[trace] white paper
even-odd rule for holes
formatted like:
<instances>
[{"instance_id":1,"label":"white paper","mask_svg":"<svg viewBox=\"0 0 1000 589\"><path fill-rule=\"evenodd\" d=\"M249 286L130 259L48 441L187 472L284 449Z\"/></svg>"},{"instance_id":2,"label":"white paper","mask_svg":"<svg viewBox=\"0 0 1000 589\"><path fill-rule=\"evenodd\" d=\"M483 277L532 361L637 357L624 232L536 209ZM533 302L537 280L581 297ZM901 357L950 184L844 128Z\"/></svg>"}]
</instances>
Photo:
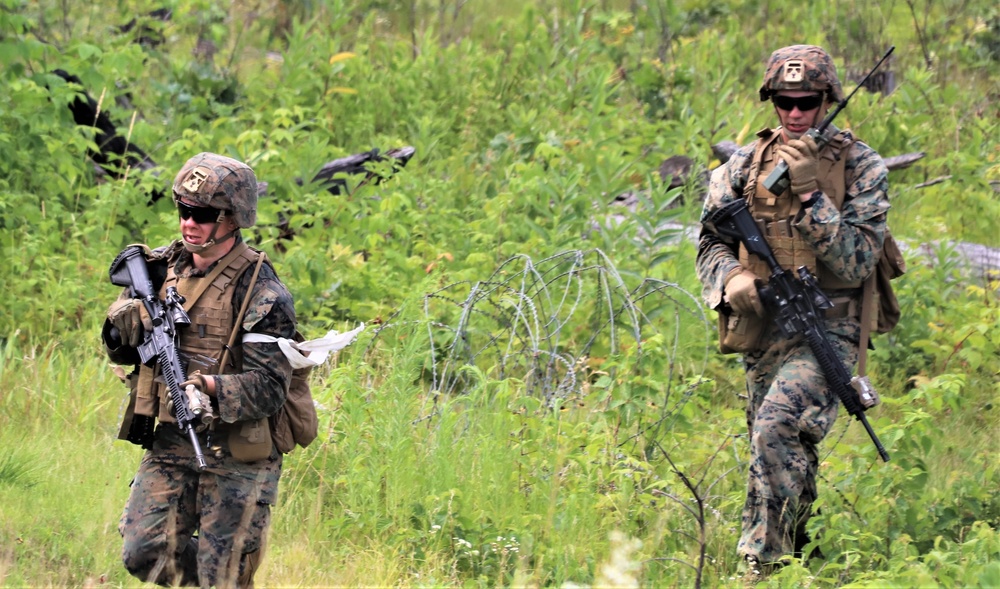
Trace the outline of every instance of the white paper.
<instances>
[{"instance_id":1,"label":"white paper","mask_svg":"<svg viewBox=\"0 0 1000 589\"><path fill-rule=\"evenodd\" d=\"M356 337L366 326L362 323L358 328L342 334L334 330L330 330L324 337L299 343L292 340L254 333L246 333L241 340L245 343L277 343L294 369L317 366L325 362L330 353L342 349L354 341Z\"/></svg>"}]
</instances>

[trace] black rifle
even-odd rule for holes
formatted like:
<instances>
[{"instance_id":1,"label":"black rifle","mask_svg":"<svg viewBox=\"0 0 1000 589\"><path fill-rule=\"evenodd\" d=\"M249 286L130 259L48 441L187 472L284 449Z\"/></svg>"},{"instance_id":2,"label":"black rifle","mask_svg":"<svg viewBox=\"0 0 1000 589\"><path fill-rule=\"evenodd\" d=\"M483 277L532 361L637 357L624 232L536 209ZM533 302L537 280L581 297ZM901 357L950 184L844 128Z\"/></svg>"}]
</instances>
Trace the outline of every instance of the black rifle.
<instances>
[{"instance_id":1,"label":"black rifle","mask_svg":"<svg viewBox=\"0 0 1000 589\"><path fill-rule=\"evenodd\" d=\"M182 305L185 300L173 286L167 288L165 301L161 301L156 295L149 273L143 249L137 246L129 246L116 257L109 270L110 282L115 285L128 288L131 297L141 300L152 321L153 329L145 334L144 340L137 348L141 362L152 368L158 361L171 398L178 427L190 438L199 468L204 469L206 465L195 427L203 413L201 407L192 405L186 394L179 387L187 379L177 351L177 327L190 324L190 320Z\"/></svg>"},{"instance_id":2,"label":"black rifle","mask_svg":"<svg viewBox=\"0 0 1000 589\"><path fill-rule=\"evenodd\" d=\"M862 80L856 88L844 99L838 102L836 107L821 123L817 128L808 130L805 135L812 138L820 150L828 143L829 139L824 133L833 120L846 106L855 93L866 83L868 79L892 53L895 47L891 46L885 54L873 68ZM781 160L772 172L767 176L762 184L771 194L782 195L790 186L789 168L785 161Z\"/></svg>"},{"instance_id":3,"label":"black rifle","mask_svg":"<svg viewBox=\"0 0 1000 589\"><path fill-rule=\"evenodd\" d=\"M812 351L826 379L828 385L837 395L849 414L862 423L883 461L888 462L890 457L868 422L864 413L865 408L852 384L851 372L843 365L826 336L822 321L823 311L834 306L819 286L816 279L805 266L798 268L798 278L781 267L750 213L744 200L738 199L715 210L706 221L720 235L740 240L749 251L766 262L771 272L767 285L758 285L758 291L765 306L774 316L779 329L787 339L801 333Z\"/></svg>"}]
</instances>

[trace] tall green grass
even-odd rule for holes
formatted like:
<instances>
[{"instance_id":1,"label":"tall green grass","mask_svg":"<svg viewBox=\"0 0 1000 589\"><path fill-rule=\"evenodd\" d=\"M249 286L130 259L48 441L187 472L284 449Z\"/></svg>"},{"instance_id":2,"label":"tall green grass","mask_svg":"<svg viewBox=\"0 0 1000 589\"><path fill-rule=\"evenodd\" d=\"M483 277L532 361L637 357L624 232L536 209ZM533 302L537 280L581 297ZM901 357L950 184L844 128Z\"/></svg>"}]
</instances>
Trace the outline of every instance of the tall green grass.
<instances>
[{"instance_id":1,"label":"tall green grass","mask_svg":"<svg viewBox=\"0 0 1000 589\"><path fill-rule=\"evenodd\" d=\"M116 433L115 417L124 389L97 354L94 345L81 344L80 339L70 338L41 345L20 347L8 340L0 367L0 442L5 452L0 464L0 494L2 501L0 536L3 547L0 581L9 586L58 586L96 582L100 577L124 580L116 567L121 540L116 529L133 471L138 463L139 453L131 448L111 446Z\"/></svg>"},{"instance_id":2,"label":"tall green grass","mask_svg":"<svg viewBox=\"0 0 1000 589\"><path fill-rule=\"evenodd\" d=\"M662 456L667 451L680 472L697 482L706 505L704 587L736 587L734 554L744 483L741 402L724 379L701 386L657 449L637 433L595 390L564 411L549 412L521 394L518 379L496 380L476 372L465 395L439 399L419 386L426 342L413 335L378 353L377 370L360 352L364 338L316 377L314 392L322 410L321 436L311 447L288 456L265 563L257 578L262 586L479 586L588 584L633 577L646 586L691 586L694 571L677 561L697 563L699 523L688 510L695 498ZM818 515L812 524L826 559L792 566L772 581L774 586L790 587L805 582L831 587L851 580L855 586L982 584L994 579L998 542L995 528L1000 508L992 493L998 476L993 443L995 388L975 378L951 394L944 375L915 387L874 377L887 402L870 416L894 458L886 466L878 463L864 433L842 419L826 444ZM22 347L9 340L3 355L0 442L6 450L0 469L2 584L10 586L133 585L120 564L117 523L140 450L113 439L124 389L92 346L71 342ZM964 407L980 409L971 425Z\"/></svg>"}]
</instances>

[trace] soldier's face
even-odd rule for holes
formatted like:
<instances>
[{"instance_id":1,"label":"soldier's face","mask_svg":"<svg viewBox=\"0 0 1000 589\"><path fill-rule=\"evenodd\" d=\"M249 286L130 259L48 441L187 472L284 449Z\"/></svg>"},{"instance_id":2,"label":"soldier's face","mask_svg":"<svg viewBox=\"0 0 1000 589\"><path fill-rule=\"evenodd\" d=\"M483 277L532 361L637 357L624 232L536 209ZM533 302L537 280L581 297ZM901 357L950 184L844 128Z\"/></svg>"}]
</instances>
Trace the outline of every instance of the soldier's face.
<instances>
[{"instance_id":1,"label":"soldier's face","mask_svg":"<svg viewBox=\"0 0 1000 589\"><path fill-rule=\"evenodd\" d=\"M199 206L179 198L178 203L180 230L183 239L193 245L200 245L208 241L216 224L220 211ZM219 228L226 231L230 230L229 225L234 223L228 216L223 222L226 226Z\"/></svg>"},{"instance_id":2,"label":"soldier's face","mask_svg":"<svg viewBox=\"0 0 1000 589\"><path fill-rule=\"evenodd\" d=\"M816 126L825 110L822 95L815 92L796 90L782 90L777 92L773 100L778 117L787 139L798 139L810 128Z\"/></svg>"}]
</instances>

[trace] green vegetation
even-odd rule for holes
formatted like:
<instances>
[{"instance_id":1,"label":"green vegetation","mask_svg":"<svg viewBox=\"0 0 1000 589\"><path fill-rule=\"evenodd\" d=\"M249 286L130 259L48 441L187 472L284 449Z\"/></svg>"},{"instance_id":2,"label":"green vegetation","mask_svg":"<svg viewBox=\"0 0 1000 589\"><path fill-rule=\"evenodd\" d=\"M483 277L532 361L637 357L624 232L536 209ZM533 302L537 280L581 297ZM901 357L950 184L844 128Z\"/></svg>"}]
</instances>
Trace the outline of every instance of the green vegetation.
<instances>
[{"instance_id":1,"label":"green vegetation","mask_svg":"<svg viewBox=\"0 0 1000 589\"><path fill-rule=\"evenodd\" d=\"M887 157L921 151L924 159L890 175L893 233L908 243L954 240L998 246L1000 162L1000 9L985 0L908 0L904 2L596 1L391 3L373 0L235 2L228 12L209 0L166 0L171 19L142 17L151 5L130 0L79 2L0 0L0 448L0 584L7 586L134 585L119 563L118 518L141 450L114 439L124 390L108 367L97 338L104 311L117 292L107 281L107 266L128 242L165 243L176 236L176 215L167 197L150 202L190 155L209 149L249 162L269 188L250 239L267 250L294 294L307 336L369 323L363 336L315 377L314 392L322 407L320 440L288 457L260 586L392 586L615 585L634 579L643 586L737 586L735 554L746 464L741 371L735 358L714 355L710 320L692 304L694 247L661 222L693 223L698 214L698 182L670 190L656 172L664 158L684 153L703 169L716 166L710 145L725 140L744 142L774 117L755 97L764 59L777 46L803 41L831 49L847 89L892 44L895 91L887 96L860 92L839 121ZM997 285L972 275L943 247L924 258L914 258L897 287L905 315L896 332L876 339L870 374L885 402L868 416L894 459L882 465L859 426L842 418L824 446L819 515L809 524L824 558L795 563L768 581L771 587L1000 586L1000 465L997 458L1000 343ZM579 271L579 304L536 308L542 317L570 308L554 341L565 358L583 357L572 394L539 395L537 385L566 376L525 371L527 356L500 367L488 353L454 372L454 391L440 388L447 333L463 310L431 292L461 301L477 283L507 280L525 267L572 249L592 268ZM128 141L146 151L159 168L98 173L87 153L96 148L94 128L75 124L67 106L88 91ZM335 196L309 181L324 163L351 154L406 145L417 150L406 168L378 186L348 177L349 193ZM528 317L517 286L481 303L496 316ZM639 196L634 214L608 204L626 191ZM642 314L607 318L632 293ZM51 73L57 69L79 77L79 87ZM282 238L283 220L296 236Z\"/></svg>"}]
</instances>

